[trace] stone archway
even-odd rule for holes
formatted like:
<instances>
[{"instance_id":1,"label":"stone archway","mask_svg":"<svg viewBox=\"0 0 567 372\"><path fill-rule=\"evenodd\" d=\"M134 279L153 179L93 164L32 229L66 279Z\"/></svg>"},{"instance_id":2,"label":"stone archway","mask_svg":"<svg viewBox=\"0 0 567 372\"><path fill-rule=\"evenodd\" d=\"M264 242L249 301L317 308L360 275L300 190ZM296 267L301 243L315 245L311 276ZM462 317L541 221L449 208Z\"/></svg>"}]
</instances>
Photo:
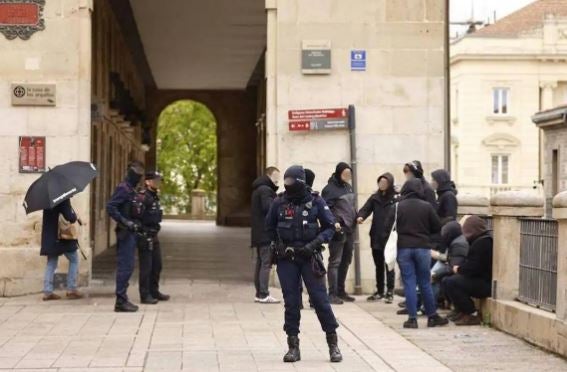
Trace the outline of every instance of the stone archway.
<instances>
[{"instance_id":1,"label":"stone archway","mask_svg":"<svg viewBox=\"0 0 567 372\"><path fill-rule=\"evenodd\" d=\"M146 157L146 163L150 166L155 166L157 158L155 145L157 130L157 120L162 110L172 103L179 100L192 100L203 104L209 108L217 120L218 157L218 188L217 225L248 225L249 201L251 190L251 184L257 173L256 164L257 151L255 122L256 118L256 93L252 90L241 91L229 90L156 90L149 93L147 97L147 103L149 119L152 124L151 135L151 148Z\"/></svg>"}]
</instances>

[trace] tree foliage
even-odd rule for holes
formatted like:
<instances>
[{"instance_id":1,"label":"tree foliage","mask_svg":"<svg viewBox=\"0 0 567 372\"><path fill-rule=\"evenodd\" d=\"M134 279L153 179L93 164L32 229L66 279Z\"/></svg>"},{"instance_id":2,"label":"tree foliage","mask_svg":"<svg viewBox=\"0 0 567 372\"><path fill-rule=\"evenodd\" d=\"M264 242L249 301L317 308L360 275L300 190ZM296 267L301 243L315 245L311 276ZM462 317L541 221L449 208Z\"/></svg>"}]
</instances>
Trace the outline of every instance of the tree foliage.
<instances>
[{"instance_id":1,"label":"tree foliage","mask_svg":"<svg viewBox=\"0 0 567 372\"><path fill-rule=\"evenodd\" d=\"M190 213L191 207L191 192L195 189L202 189L207 192L209 201L214 203L214 194L217 188L217 151L216 120L208 108L202 104L192 101L184 100L175 102L164 109L158 118L158 137L157 142L158 168L163 175L162 192L162 203L167 213ZM216 205L210 205L214 209Z\"/></svg>"}]
</instances>

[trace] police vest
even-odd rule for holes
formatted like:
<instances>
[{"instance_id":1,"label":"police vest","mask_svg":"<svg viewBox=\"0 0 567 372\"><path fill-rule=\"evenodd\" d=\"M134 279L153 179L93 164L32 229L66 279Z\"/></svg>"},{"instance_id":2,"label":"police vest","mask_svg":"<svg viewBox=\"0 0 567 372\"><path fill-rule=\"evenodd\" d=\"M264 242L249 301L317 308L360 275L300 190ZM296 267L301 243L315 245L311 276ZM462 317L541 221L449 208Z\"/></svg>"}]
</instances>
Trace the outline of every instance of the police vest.
<instances>
[{"instance_id":1,"label":"police vest","mask_svg":"<svg viewBox=\"0 0 567 372\"><path fill-rule=\"evenodd\" d=\"M142 224L146 226L156 226L160 224L162 220L162 215L163 213L160 206L159 198L150 191L148 189L143 193L144 197L143 201L144 205L144 210L142 220Z\"/></svg>"},{"instance_id":2,"label":"police vest","mask_svg":"<svg viewBox=\"0 0 567 372\"><path fill-rule=\"evenodd\" d=\"M131 220L141 221L143 217L144 213L144 192L136 192L134 191L125 206L128 216Z\"/></svg>"},{"instance_id":3,"label":"police vest","mask_svg":"<svg viewBox=\"0 0 567 372\"><path fill-rule=\"evenodd\" d=\"M318 216L319 212L319 207L311 201L297 205L289 202L281 204L278 209L278 221L276 229L280 240L285 244L289 245L300 244L306 244L314 240L317 236L319 232Z\"/></svg>"}]
</instances>

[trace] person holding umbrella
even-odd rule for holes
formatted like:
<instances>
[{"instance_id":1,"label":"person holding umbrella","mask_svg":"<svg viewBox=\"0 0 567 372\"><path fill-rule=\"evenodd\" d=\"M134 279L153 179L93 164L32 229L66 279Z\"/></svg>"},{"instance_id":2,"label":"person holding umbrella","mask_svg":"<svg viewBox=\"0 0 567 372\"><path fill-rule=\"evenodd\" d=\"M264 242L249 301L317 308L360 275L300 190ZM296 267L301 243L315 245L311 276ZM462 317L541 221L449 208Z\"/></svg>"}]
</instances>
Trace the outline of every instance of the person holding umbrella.
<instances>
[{"instance_id":1,"label":"person holding umbrella","mask_svg":"<svg viewBox=\"0 0 567 372\"><path fill-rule=\"evenodd\" d=\"M57 268L59 255L65 255L69 262L67 278L67 290L66 297L69 299L80 299L84 297L77 289L77 278L79 269L78 242L77 235L72 233L68 236L62 236L65 231L76 231L72 226L78 222L82 225L82 223L72 207L69 199L67 199L52 209L46 209L43 211L42 234L40 255L47 256L47 263L44 278L43 300L45 301L62 299L59 295L55 294L53 282L55 272ZM68 227L64 230L63 225Z\"/></svg>"},{"instance_id":2,"label":"person holding umbrella","mask_svg":"<svg viewBox=\"0 0 567 372\"><path fill-rule=\"evenodd\" d=\"M134 312L138 311L138 307L129 301L127 293L130 278L134 270L135 262L135 256L137 244L137 234L142 234L142 226L140 221L136 216L141 216L143 208L142 202L136 198L136 188L144 174L144 164L138 161L133 161L128 166L127 172L124 181L118 185L107 204L107 212L111 218L117 222L116 232L117 240L116 300L115 307L115 312Z\"/></svg>"},{"instance_id":3,"label":"person holding umbrella","mask_svg":"<svg viewBox=\"0 0 567 372\"><path fill-rule=\"evenodd\" d=\"M47 265L44 280L44 301L61 299L61 297L53 292L53 279L60 255L65 255L69 262L69 269L67 279L67 299L79 299L84 296L77 290L77 280L79 260L77 252L80 248L78 240L78 230L75 223L84 224L71 207L70 198L82 191L98 174L95 166L88 162L75 161L54 167L45 173L32 184L28 190L23 205L27 214L37 211L43 210L41 245L40 255L47 256ZM81 251L85 260L86 255Z\"/></svg>"}]
</instances>

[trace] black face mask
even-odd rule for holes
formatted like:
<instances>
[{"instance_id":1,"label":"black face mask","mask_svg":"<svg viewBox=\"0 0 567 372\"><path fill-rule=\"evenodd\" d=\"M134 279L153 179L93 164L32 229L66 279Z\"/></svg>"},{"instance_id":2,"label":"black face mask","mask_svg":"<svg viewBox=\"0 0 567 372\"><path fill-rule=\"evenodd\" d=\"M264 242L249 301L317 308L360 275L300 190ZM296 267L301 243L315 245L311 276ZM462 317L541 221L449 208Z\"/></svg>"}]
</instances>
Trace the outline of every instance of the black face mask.
<instances>
[{"instance_id":1,"label":"black face mask","mask_svg":"<svg viewBox=\"0 0 567 372\"><path fill-rule=\"evenodd\" d=\"M294 200L301 199L306 195L306 186L304 183L300 182L296 182L291 185L285 185L286 192L286 196L290 199Z\"/></svg>"},{"instance_id":2,"label":"black face mask","mask_svg":"<svg viewBox=\"0 0 567 372\"><path fill-rule=\"evenodd\" d=\"M127 172L126 178L126 182L130 185L132 186L136 186L140 181L142 177L142 174L137 173L133 168L129 168Z\"/></svg>"}]
</instances>

